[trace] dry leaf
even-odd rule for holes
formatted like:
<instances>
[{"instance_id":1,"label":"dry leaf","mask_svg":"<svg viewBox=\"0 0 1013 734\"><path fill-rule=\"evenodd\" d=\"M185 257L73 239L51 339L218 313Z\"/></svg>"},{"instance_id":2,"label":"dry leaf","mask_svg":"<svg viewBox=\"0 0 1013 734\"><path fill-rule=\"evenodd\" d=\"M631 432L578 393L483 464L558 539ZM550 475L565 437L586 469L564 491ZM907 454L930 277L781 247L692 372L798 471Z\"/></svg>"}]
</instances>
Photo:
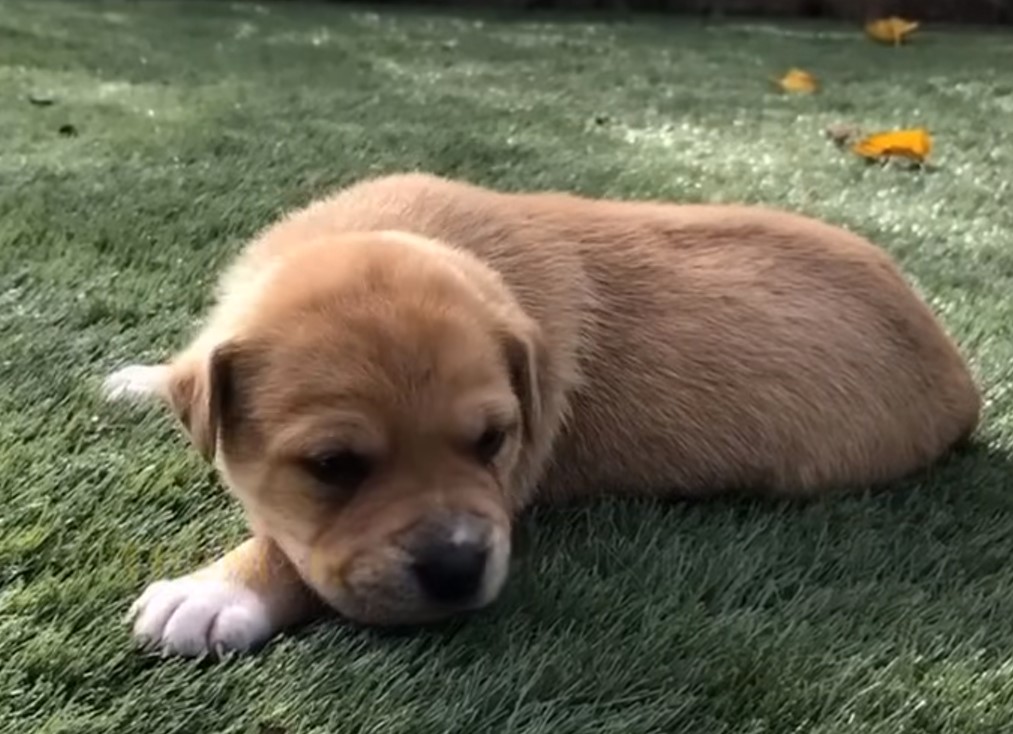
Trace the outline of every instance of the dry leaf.
<instances>
[{"instance_id":1,"label":"dry leaf","mask_svg":"<svg viewBox=\"0 0 1013 734\"><path fill-rule=\"evenodd\" d=\"M927 130L920 128L914 128L873 134L858 141L852 147L853 152L867 159L883 160L891 158L903 158L920 163L924 162L932 148L932 140Z\"/></svg>"},{"instance_id":2,"label":"dry leaf","mask_svg":"<svg viewBox=\"0 0 1013 734\"><path fill-rule=\"evenodd\" d=\"M810 73L798 68L792 68L780 79L775 82L785 91L796 93L811 93L817 91L819 85L817 79Z\"/></svg>"},{"instance_id":3,"label":"dry leaf","mask_svg":"<svg viewBox=\"0 0 1013 734\"><path fill-rule=\"evenodd\" d=\"M906 37L918 28L920 24L916 21L911 21L895 16L869 21L865 27L866 34L872 39L882 43L898 46L905 41Z\"/></svg>"}]
</instances>

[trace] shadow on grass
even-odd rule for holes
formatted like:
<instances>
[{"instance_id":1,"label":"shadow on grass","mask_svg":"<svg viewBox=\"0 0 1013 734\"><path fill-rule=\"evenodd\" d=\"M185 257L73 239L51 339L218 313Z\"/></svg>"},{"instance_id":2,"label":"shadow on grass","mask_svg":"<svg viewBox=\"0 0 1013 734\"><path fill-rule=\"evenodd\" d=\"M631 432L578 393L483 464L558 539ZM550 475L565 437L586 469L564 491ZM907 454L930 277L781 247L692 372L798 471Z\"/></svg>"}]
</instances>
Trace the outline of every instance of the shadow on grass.
<instances>
[{"instance_id":1,"label":"shadow on grass","mask_svg":"<svg viewBox=\"0 0 1013 734\"><path fill-rule=\"evenodd\" d=\"M912 614L932 616L973 588L979 593L997 573L1005 575L1010 549L1005 513L1013 509L1013 457L975 442L928 470L889 487L806 500L727 497L711 500L645 500L608 498L534 508L515 528L513 572L502 598L486 611L422 628L422 635L436 641L465 633L466 626L478 621L485 635L491 624L505 623L533 632L567 623L604 624L641 615L645 619L696 607L723 615L742 613L784 614L786 623L794 611L807 610L807 623L817 624L841 611L831 600L856 611L861 597L873 613L897 602L897 593L923 599ZM984 621L980 616L952 616L948 630L955 638L976 638ZM361 628L362 635L392 643L420 634L419 629L376 630ZM1010 590L997 585L994 593L1006 597Z\"/></svg>"},{"instance_id":2,"label":"shadow on grass","mask_svg":"<svg viewBox=\"0 0 1013 734\"><path fill-rule=\"evenodd\" d=\"M983 692L1004 686L998 673L1013 642L1007 621L1013 613L1013 579L1010 572L1013 458L976 443L932 469L888 489L801 502L737 499L689 502L607 500L535 509L519 523L511 578L500 600L483 612L417 630L380 631L347 627L330 620L314 625L307 634L342 657L350 647L399 659L416 681L431 673L453 688L472 677L493 675L506 696L524 695L526 716L559 701L600 714L602 704L632 712L649 700L667 726L726 722L746 711L780 721L786 730L813 721L813 706L840 725L881 720L885 710L912 722L934 723L950 717L971 727L989 719L963 719L957 707L960 681L977 680ZM921 699L924 711L910 708Z\"/></svg>"}]
</instances>

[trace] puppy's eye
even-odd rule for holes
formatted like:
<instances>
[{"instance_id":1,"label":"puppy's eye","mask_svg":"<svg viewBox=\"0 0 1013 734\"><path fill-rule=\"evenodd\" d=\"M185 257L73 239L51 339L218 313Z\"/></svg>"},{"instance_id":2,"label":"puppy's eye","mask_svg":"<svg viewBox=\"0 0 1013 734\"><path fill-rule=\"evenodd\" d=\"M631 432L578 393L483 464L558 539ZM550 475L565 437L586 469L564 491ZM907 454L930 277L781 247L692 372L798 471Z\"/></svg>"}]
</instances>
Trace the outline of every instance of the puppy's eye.
<instances>
[{"instance_id":1,"label":"puppy's eye","mask_svg":"<svg viewBox=\"0 0 1013 734\"><path fill-rule=\"evenodd\" d=\"M340 451L334 453L306 458L303 463L306 469L313 477L322 483L334 487L344 489L353 489L360 485L368 476L372 468L370 460L361 454L351 451Z\"/></svg>"},{"instance_id":2,"label":"puppy's eye","mask_svg":"<svg viewBox=\"0 0 1013 734\"><path fill-rule=\"evenodd\" d=\"M490 463L494 460L501 450L505 442L506 436L506 431L497 427L491 427L486 429L474 445L475 454L482 463Z\"/></svg>"}]
</instances>

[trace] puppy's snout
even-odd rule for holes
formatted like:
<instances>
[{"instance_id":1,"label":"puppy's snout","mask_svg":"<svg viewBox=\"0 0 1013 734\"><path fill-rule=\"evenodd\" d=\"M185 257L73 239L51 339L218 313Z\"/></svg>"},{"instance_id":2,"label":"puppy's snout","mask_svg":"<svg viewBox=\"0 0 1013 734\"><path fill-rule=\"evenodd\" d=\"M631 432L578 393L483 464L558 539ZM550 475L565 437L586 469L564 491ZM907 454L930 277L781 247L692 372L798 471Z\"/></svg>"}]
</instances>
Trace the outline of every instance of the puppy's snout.
<instances>
[{"instance_id":1,"label":"puppy's snout","mask_svg":"<svg viewBox=\"0 0 1013 734\"><path fill-rule=\"evenodd\" d=\"M467 601L476 596L481 586L487 562L488 553L486 547L471 543L460 545L449 542L444 542L427 549L415 561L414 570L425 593L434 600L443 603L458 603Z\"/></svg>"},{"instance_id":2,"label":"puppy's snout","mask_svg":"<svg viewBox=\"0 0 1013 734\"><path fill-rule=\"evenodd\" d=\"M488 568L490 528L487 523L473 515L458 515L443 519L426 527L421 530L413 552L413 570L424 593L434 601L446 604L458 604L470 601L479 595Z\"/></svg>"}]
</instances>

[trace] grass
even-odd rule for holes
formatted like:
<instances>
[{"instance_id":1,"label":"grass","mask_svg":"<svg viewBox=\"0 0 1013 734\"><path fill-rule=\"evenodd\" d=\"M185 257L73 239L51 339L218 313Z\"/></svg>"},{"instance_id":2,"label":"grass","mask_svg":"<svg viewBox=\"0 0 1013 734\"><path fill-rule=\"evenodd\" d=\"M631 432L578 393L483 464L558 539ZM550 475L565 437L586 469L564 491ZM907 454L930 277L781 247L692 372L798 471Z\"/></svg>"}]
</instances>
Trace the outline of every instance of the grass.
<instances>
[{"instance_id":1,"label":"grass","mask_svg":"<svg viewBox=\"0 0 1013 734\"><path fill-rule=\"evenodd\" d=\"M851 27L644 18L623 22L455 16L338 5L0 1L0 732L384 732L624 732L887 734L934 732L997 734L1013 726L1013 214L1012 43L999 33L928 30L909 49L874 47ZM512 579L500 603L471 619L396 637L328 622L279 638L258 656L220 664L152 659L133 650L120 616L147 580L191 570L243 536L242 517L163 412L102 405L95 393L98 376L123 362L160 357L183 340L206 304L214 272L253 232L287 208L366 174L419 167L505 188L565 188L598 195L771 203L823 217L866 234L894 253L964 346L987 394L987 419L971 450L896 488L815 502L617 503L537 510L521 524ZM935 169L922 172L865 165L820 136L824 125L843 120L876 128L924 123L936 137ZM812 97L785 98L768 83L791 65L818 73L826 90ZM48 107L29 103L29 94L53 99Z\"/></svg>"}]
</instances>

